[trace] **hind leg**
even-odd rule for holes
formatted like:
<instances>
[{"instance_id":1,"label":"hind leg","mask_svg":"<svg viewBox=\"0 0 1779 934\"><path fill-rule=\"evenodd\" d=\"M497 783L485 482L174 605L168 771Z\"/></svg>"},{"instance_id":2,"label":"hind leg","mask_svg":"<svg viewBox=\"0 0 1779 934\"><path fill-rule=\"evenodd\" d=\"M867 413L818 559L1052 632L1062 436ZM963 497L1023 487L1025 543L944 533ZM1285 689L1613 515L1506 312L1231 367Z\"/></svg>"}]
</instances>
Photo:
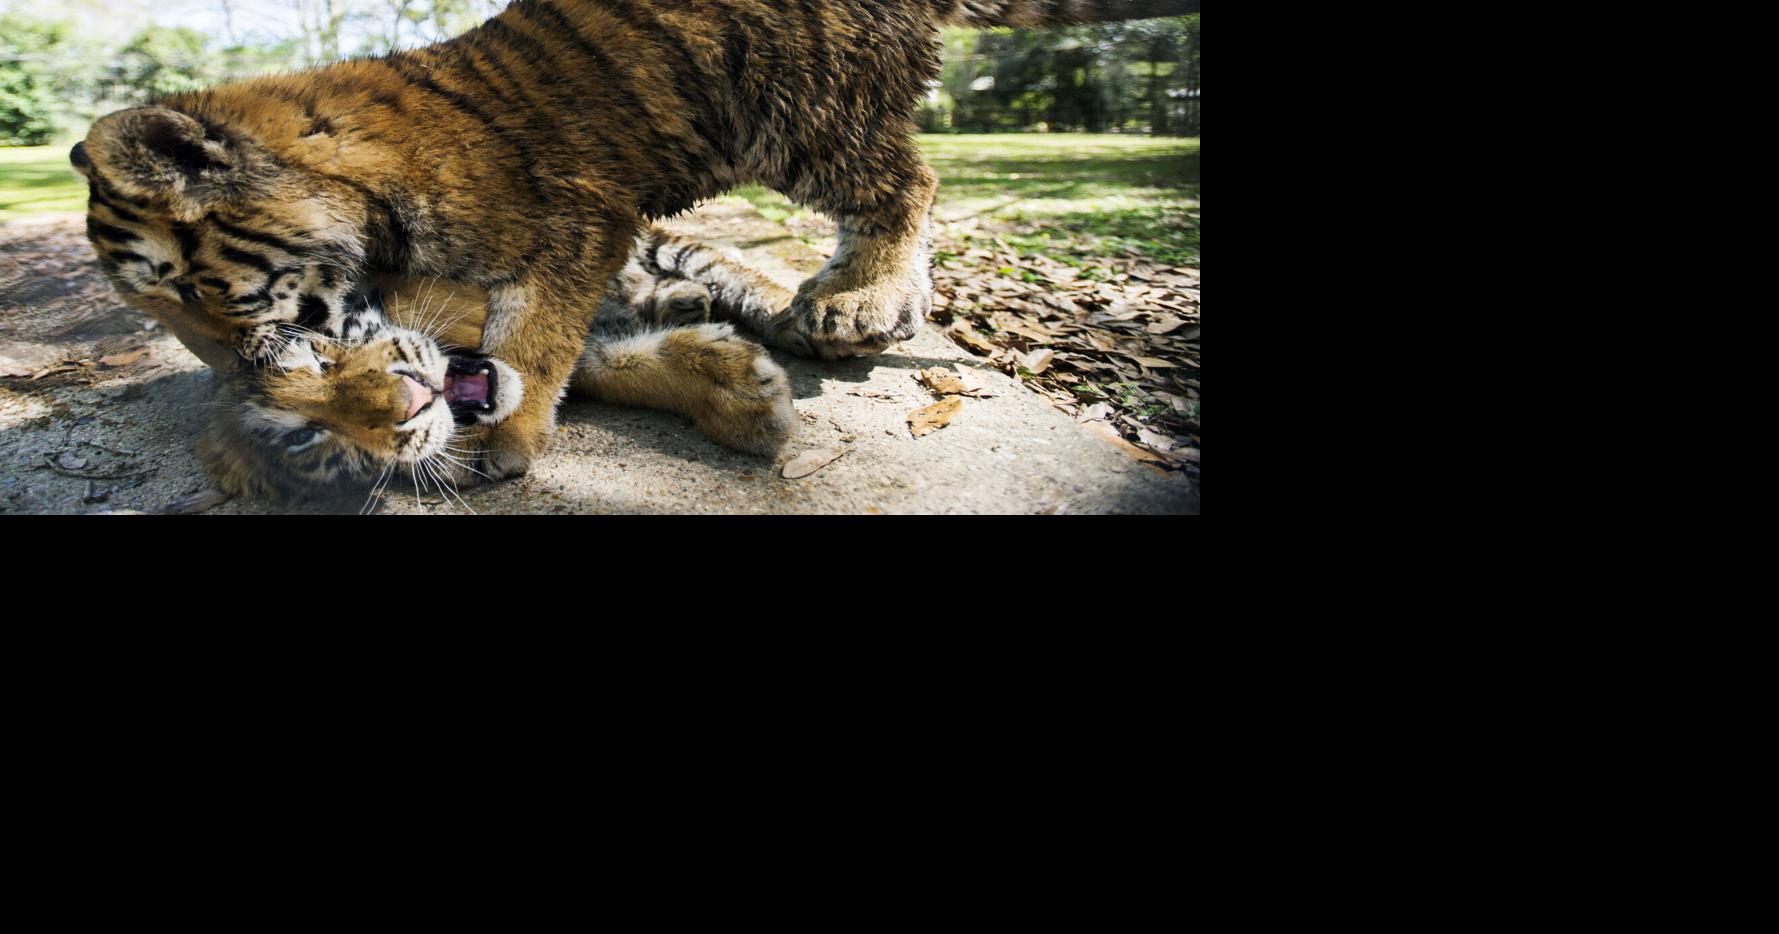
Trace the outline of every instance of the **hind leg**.
<instances>
[{"instance_id":1,"label":"hind leg","mask_svg":"<svg viewBox=\"0 0 1779 934\"><path fill-rule=\"evenodd\" d=\"M838 219L840 245L822 269L802 284L788 312L774 322L769 339L776 345L805 356L835 359L874 354L913 336L931 306L929 214L938 180L906 139L860 158L850 177L829 175L818 187L799 186L797 194L809 204Z\"/></svg>"}]
</instances>

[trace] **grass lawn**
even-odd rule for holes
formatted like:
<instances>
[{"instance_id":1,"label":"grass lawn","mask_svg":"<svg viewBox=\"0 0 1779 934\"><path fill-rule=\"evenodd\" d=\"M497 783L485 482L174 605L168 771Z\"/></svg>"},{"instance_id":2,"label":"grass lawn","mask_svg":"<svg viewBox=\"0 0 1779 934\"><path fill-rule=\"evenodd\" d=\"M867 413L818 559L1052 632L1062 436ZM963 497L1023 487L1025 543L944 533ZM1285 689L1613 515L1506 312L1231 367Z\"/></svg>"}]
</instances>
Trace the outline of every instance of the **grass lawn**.
<instances>
[{"instance_id":1,"label":"grass lawn","mask_svg":"<svg viewBox=\"0 0 1779 934\"><path fill-rule=\"evenodd\" d=\"M1066 262L1076 262L1084 255L1123 255L1136 252L1162 263L1198 265L1200 140L1105 134L1023 134L955 135L936 134L917 137L921 149L942 180L934 212L941 226L941 240L998 236L1019 250L1045 254ZM735 191L772 218L800 230L820 216L759 185Z\"/></svg>"},{"instance_id":2,"label":"grass lawn","mask_svg":"<svg viewBox=\"0 0 1779 934\"><path fill-rule=\"evenodd\" d=\"M942 180L935 211L946 240L998 236L1017 248L1072 262L1084 255L1143 254L1161 263L1198 263L1199 140L1103 134L996 134L992 135L922 135L918 143ZM68 164L66 146L0 148L0 221L33 213L85 210L85 186ZM819 216L758 185L735 191L775 221L787 222L800 232L819 224Z\"/></svg>"},{"instance_id":3,"label":"grass lawn","mask_svg":"<svg viewBox=\"0 0 1779 934\"><path fill-rule=\"evenodd\" d=\"M68 146L51 146L35 147L0 147L0 222L35 213L86 210L86 184L68 163Z\"/></svg>"}]
</instances>

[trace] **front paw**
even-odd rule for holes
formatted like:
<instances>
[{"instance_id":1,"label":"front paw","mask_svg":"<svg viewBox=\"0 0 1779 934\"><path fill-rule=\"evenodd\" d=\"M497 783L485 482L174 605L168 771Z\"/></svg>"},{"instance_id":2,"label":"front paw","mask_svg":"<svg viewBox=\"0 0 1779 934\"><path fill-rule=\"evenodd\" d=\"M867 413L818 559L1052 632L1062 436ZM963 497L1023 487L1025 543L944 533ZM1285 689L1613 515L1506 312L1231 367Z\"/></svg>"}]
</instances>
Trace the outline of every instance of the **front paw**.
<instances>
[{"instance_id":1,"label":"front paw","mask_svg":"<svg viewBox=\"0 0 1779 934\"><path fill-rule=\"evenodd\" d=\"M506 430L513 427L510 422L495 426L474 426L461 430L454 440L451 460L453 480L462 488L519 477L527 473L536 452L541 449L541 436L534 440L519 432Z\"/></svg>"},{"instance_id":2,"label":"front paw","mask_svg":"<svg viewBox=\"0 0 1779 934\"><path fill-rule=\"evenodd\" d=\"M931 288L918 281L884 282L847 290L825 291L818 280L806 280L792 304L769 337L773 344L802 356L831 360L879 354L894 343L912 338L931 306Z\"/></svg>"},{"instance_id":3,"label":"front paw","mask_svg":"<svg viewBox=\"0 0 1779 934\"><path fill-rule=\"evenodd\" d=\"M547 427L534 431L526 431L526 426L513 419L494 428L489 437L487 448L482 460L484 473L494 481L522 476L529 471L533 458L541 451Z\"/></svg>"}]
</instances>

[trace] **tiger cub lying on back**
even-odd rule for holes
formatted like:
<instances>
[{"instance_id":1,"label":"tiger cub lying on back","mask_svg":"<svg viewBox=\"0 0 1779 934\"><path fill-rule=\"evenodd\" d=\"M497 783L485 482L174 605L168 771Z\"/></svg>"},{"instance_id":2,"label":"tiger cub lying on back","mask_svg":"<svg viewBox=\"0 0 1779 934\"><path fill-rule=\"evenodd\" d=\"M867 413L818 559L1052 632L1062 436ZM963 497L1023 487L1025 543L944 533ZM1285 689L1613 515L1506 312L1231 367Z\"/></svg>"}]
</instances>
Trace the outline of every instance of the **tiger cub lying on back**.
<instances>
[{"instance_id":1,"label":"tiger cub lying on back","mask_svg":"<svg viewBox=\"0 0 1779 934\"><path fill-rule=\"evenodd\" d=\"M292 328L268 366L223 374L231 400L218 407L199 445L199 455L224 492L287 501L411 471L418 485L456 486L471 479L476 452L460 445L460 426L498 424L518 408L529 389L518 372L500 360L460 349L480 346L488 296L472 286L428 280L384 279L364 295L333 337ZM730 324L712 321L712 315L755 325L789 304L792 295L756 272L698 244L653 229L638 239L630 260L608 286L570 382L569 392L602 401L687 414L711 439L738 450L769 455L783 445L795 416L787 377L760 346L737 336Z\"/></svg>"}]
</instances>

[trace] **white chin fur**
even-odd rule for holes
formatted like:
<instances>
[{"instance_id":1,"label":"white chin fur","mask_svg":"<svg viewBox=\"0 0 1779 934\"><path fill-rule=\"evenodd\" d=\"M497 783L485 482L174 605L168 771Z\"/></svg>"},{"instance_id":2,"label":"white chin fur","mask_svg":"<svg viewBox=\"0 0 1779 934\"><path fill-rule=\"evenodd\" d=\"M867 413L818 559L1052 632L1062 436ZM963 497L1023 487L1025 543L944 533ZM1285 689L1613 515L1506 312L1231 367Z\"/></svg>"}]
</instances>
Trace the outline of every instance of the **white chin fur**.
<instances>
[{"instance_id":1,"label":"white chin fur","mask_svg":"<svg viewBox=\"0 0 1779 934\"><path fill-rule=\"evenodd\" d=\"M515 412L523 399L524 389L520 375L512 367L497 359L490 359L486 361L494 367L496 375L497 396L492 412L478 413L477 420L483 424L492 424L505 420Z\"/></svg>"}]
</instances>

